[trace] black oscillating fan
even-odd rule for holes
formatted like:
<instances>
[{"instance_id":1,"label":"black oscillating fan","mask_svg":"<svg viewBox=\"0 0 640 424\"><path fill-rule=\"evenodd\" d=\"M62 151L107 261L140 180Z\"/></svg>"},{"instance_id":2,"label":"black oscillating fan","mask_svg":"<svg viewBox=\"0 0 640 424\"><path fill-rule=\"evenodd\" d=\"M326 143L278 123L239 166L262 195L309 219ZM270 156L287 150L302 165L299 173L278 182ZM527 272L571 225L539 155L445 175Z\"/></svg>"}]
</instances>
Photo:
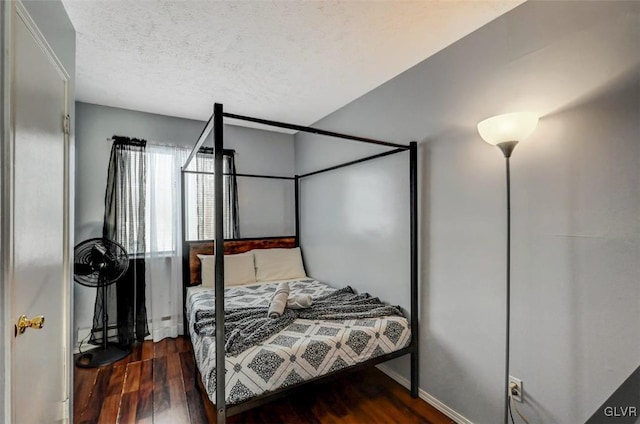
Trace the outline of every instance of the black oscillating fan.
<instances>
[{"instance_id":1,"label":"black oscillating fan","mask_svg":"<svg viewBox=\"0 0 640 424\"><path fill-rule=\"evenodd\" d=\"M102 319L103 329L102 346L82 354L76 361L77 366L85 368L92 368L113 363L127 356L131 350L127 348L122 348L115 344L108 342L107 286L115 283L125 274L128 268L129 260L126 250L119 244L111 240L100 238L94 238L79 243L74 250L74 279L77 283L89 287L102 289Z\"/></svg>"}]
</instances>

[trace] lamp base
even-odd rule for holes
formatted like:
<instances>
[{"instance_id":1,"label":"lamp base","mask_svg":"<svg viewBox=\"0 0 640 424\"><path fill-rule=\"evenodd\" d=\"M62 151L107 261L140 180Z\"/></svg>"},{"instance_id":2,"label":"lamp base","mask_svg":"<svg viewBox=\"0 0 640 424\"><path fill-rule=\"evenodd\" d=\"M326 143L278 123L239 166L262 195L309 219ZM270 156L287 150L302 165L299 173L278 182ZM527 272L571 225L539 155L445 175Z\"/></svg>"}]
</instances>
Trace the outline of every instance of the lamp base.
<instances>
[{"instance_id":1,"label":"lamp base","mask_svg":"<svg viewBox=\"0 0 640 424\"><path fill-rule=\"evenodd\" d=\"M76 366L82 368L94 368L111 364L128 356L131 352L131 348L123 348L114 344L109 344L107 348L99 347L82 354L75 361Z\"/></svg>"}]
</instances>

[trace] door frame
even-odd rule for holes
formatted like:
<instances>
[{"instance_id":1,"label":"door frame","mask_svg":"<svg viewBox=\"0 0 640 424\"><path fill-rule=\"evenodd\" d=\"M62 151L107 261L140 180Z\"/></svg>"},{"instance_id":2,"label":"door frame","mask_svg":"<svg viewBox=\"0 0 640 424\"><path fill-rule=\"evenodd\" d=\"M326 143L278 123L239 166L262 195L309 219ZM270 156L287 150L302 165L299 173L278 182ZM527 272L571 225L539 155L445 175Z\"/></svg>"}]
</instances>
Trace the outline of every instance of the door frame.
<instances>
[{"instance_id":1,"label":"door frame","mask_svg":"<svg viewBox=\"0 0 640 424\"><path fill-rule=\"evenodd\" d=\"M73 232L71 202L73 177L71 173L73 161L70 131L65 130L64 117L69 117L71 79L65 68L20 0L11 0L1 2L2 11L0 17L3 23L4 31L2 35L2 77L3 109L0 127L2 131L0 147L0 210L5 211L1 218L0 228L0 293L3 309L1 320L3 324L2 339L0 343L0 355L2 355L2 365L0 372L0 395L3 399L0 408L0 416L7 423L14 422L15 411L12 407L13 389L12 363L13 359L14 333L15 317L11 316L11 302L15 292L13 281L13 244L14 240L13 223L14 178L13 174L14 154L14 96L12 84L12 72L15 58L13 37L15 24L14 17L22 21L59 74L64 83L64 116L60 117L63 131L64 143L63 255L64 301L61 306L63 311L63 374L65 378L60 414L63 422L72 422L72 409L73 367L71 343L72 327L72 277L71 260L73 252L72 240Z\"/></svg>"}]
</instances>

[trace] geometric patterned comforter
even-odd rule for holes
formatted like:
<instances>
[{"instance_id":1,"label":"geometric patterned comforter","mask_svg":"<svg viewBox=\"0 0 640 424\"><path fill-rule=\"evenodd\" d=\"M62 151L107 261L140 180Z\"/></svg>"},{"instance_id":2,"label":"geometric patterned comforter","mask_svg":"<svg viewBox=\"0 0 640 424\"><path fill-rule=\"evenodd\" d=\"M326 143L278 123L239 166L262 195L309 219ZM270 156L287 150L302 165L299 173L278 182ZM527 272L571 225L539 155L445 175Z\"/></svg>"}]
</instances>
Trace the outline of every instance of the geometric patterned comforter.
<instances>
[{"instance_id":1,"label":"geometric patterned comforter","mask_svg":"<svg viewBox=\"0 0 640 424\"><path fill-rule=\"evenodd\" d=\"M371 358L402 349L409 344L411 335L407 319L399 316L347 320L315 320L297 319L282 331L235 356L226 355L226 404L235 404L266 392L282 388L359 363ZM197 364L209 397L214 404L216 395L215 336L197 335L192 327L197 310L214 310L214 289L188 289L187 298L187 315L189 322L189 330ZM267 306L279 282L245 286L236 286L225 288L225 308ZM331 293L336 289L316 280L303 279L289 282L290 295L309 294L314 298Z\"/></svg>"}]
</instances>

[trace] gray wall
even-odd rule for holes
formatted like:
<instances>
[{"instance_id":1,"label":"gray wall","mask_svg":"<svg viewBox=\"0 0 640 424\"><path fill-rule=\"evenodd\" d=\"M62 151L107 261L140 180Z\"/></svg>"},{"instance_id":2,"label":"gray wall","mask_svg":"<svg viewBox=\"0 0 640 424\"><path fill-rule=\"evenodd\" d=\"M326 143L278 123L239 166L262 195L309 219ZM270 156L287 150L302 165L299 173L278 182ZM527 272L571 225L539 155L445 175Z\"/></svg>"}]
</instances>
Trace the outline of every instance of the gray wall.
<instances>
[{"instance_id":1,"label":"gray wall","mask_svg":"<svg viewBox=\"0 0 640 424\"><path fill-rule=\"evenodd\" d=\"M105 141L113 135L130 136L166 144L193 146L204 127L204 122L77 102L76 194L76 242L101 235L104 212L104 199L110 149L112 144ZM241 237L251 237L289 235L294 233L293 183L286 181L238 178ZM225 125L225 147L236 150L237 172L271 175L294 175L294 144L292 135L255 129ZM75 329L85 329L91 326L95 290L75 285Z\"/></svg>"},{"instance_id":2,"label":"gray wall","mask_svg":"<svg viewBox=\"0 0 640 424\"><path fill-rule=\"evenodd\" d=\"M23 0L23 4L34 21L48 42L70 76L69 96L70 100L68 105L72 123L75 119L75 105L73 101L75 94L74 88L75 78L75 31L61 2L57 0L46 1L37 1ZM0 5L2 12L0 12L0 29L2 33L0 44L2 48L2 59L0 59L0 74L4 82L4 66L5 42L9 41L4 39L5 19L10 17L5 16L7 2L2 1ZM74 171L73 156L75 132L72 127L70 139L71 156L72 158L69 171L71 176L71 199L73 199L73 181ZM4 367L0 367L0 396L3 400L0 404L0 417L4 417L5 412L4 397ZM2 135L4 140L4 110L0 116ZM0 357L4 358L4 340L0 340ZM2 280L0 282L0 296L4 297ZM73 205L70 218L73 223ZM71 228L71 237L73 240L73 228ZM69 387L74 387L71 380ZM69 281L70 286L73 281ZM4 100L4 91L2 96ZM70 299L72 305L73 299Z\"/></svg>"},{"instance_id":3,"label":"gray wall","mask_svg":"<svg viewBox=\"0 0 640 424\"><path fill-rule=\"evenodd\" d=\"M586 421L640 364L640 51L640 2L541 2L529 1L315 124L322 128L401 142L420 141L421 175L421 388L473 422L491 424L502 421L504 360L505 244L506 229L504 160L499 150L483 142L474 128L479 121L494 114L531 109L543 117L531 138L516 148L512 161L513 272L511 373L524 381L526 402L522 408L533 423L577 423ZM407 173L406 156L399 155L307 180L303 185L302 242L308 271L316 277L374 292L387 300L408 305ZM296 135L296 166L300 172L372 152L371 148ZM408 361L399 359L391 366L407 378Z\"/></svg>"}]
</instances>

